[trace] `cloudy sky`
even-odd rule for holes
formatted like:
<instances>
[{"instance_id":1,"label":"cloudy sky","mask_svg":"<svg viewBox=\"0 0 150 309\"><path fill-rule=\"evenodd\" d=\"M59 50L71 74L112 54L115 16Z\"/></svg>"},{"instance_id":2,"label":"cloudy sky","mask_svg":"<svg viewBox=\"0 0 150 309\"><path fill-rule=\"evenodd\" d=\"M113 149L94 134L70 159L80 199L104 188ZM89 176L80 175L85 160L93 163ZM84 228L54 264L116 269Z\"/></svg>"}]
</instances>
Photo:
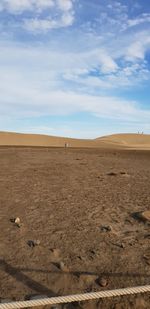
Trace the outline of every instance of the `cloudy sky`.
<instances>
[{"instance_id":1,"label":"cloudy sky","mask_svg":"<svg viewBox=\"0 0 150 309\"><path fill-rule=\"evenodd\" d=\"M55 135L88 138L92 138L112 133L143 131L150 134L150 8L149 1L137 0L21 0L0 0L0 131L7 131L28 132Z\"/></svg>"}]
</instances>

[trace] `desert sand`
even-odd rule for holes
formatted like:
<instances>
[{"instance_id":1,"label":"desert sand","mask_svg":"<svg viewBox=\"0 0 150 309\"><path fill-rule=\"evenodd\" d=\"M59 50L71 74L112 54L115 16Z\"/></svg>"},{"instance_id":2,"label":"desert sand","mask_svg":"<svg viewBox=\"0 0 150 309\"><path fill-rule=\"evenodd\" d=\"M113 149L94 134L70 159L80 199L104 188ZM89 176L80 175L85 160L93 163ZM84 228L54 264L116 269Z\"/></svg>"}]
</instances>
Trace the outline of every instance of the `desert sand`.
<instances>
[{"instance_id":1,"label":"desert sand","mask_svg":"<svg viewBox=\"0 0 150 309\"><path fill-rule=\"evenodd\" d=\"M136 139L132 136L122 135L102 138L102 142L98 140L91 142L102 145L98 147L85 148L77 146L79 141L75 141L76 148L34 147L18 147L22 142L21 146L26 146L29 142L36 147L39 140L32 135L28 141L28 134L22 140L22 135L5 133L1 133L0 141L1 145L0 150L0 224L1 228L0 239L0 301L30 299L34 297L72 294L149 284L150 272L150 251L149 244L150 234L149 230L150 222L137 215L142 212L150 210L150 151L141 149L148 148L150 136L141 136ZM52 307L56 309L150 309L149 293L146 294L120 297L102 300ZM45 143L52 143L58 146L58 139L42 136L40 142ZM128 149L129 144L134 147L140 144L140 149ZM20 218L20 223L15 225L14 218ZM65 139L61 139L60 145L64 146ZM119 146L124 142L129 142L127 146ZM142 142L138 138L144 138ZM7 142L11 147L6 146Z\"/></svg>"},{"instance_id":2,"label":"desert sand","mask_svg":"<svg viewBox=\"0 0 150 309\"><path fill-rule=\"evenodd\" d=\"M60 147L64 147L67 143L69 147L90 148L116 148L125 148L146 149L150 149L150 135L140 134L116 134L104 137L93 139L77 139L44 135L34 134L13 133L9 132L0 132L0 145L11 146L29 146Z\"/></svg>"}]
</instances>

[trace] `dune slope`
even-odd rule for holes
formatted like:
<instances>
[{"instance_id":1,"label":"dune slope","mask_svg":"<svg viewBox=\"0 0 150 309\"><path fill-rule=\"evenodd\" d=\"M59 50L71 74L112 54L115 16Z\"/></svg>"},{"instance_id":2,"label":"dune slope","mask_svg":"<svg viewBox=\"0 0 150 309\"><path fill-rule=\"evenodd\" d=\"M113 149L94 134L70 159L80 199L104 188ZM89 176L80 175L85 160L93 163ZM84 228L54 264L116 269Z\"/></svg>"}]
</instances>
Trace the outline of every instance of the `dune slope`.
<instances>
[{"instance_id":1,"label":"dune slope","mask_svg":"<svg viewBox=\"0 0 150 309\"><path fill-rule=\"evenodd\" d=\"M101 137L96 139L97 142L102 143L102 142L108 145L108 144L113 146L113 145L131 148L139 148L150 149L150 135L142 134L135 134L129 133L131 134L117 134Z\"/></svg>"},{"instance_id":2,"label":"dune slope","mask_svg":"<svg viewBox=\"0 0 150 309\"><path fill-rule=\"evenodd\" d=\"M108 148L123 148L146 149L150 149L150 135L140 134L116 134L102 137L95 139L78 139L52 136L36 134L28 134L8 132L0 132L0 146L30 146L53 147L64 147L66 143L70 147L81 147L90 148L94 147L99 148L99 147Z\"/></svg>"},{"instance_id":3,"label":"dune slope","mask_svg":"<svg viewBox=\"0 0 150 309\"><path fill-rule=\"evenodd\" d=\"M84 140L69 138L62 137L48 136L49 135L31 134L16 133L8 132L0 132L0 145L13 146L43 146L60 147L64 147L66 143L71 147L92 147L95 143L94 141L90 140Z\"/></svg>"}]
</instances>

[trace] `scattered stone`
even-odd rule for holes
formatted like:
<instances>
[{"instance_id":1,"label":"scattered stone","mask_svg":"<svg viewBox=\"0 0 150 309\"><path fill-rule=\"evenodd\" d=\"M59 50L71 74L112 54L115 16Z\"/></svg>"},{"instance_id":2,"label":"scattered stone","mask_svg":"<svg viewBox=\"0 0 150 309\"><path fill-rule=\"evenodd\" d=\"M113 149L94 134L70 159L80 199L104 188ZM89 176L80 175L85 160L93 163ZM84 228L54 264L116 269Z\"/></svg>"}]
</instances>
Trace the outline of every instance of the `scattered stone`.
<instances>
[{"instance_id":1,"label":"scattered stone","mask_svg":"<svg viewBox=\"0 0 150 309\"><path fill-rule=\"evenodd\" d=\"M148 265L150 265L150 255L149 254L145 254L143 257Z\"/></svg>"},{"instance_id":2,"label":"scattered stone","mask_svg":"<svg viewBox=\"0 0 150 309\"><path fill-rule=\"evenodd\" d=\"M20 228L21 224L21 222L19 217L18 216L15 220L15 224Z\"/></svg>"},{"instance_id":3,"label":"scattered stone","mask_svg":"<svg viewBox=\"0 0 150 309\"><path fill-rule=\"evenodd\" d=\"M59 259L60 255L60 250L55 248L51 248L53 249L50 249L50 251L52 254L52 255L55 259Z\"/></svg>"},{"instance_id":4,"label":"scattered stone","mask_svg":"<svg viewBox=\"0 0 150 309\"><path fill-rule=\"evenodd\" d=\"M90 260L93 260L95 258L96 252L93 250L89 250L89 251L88 255Z\"/></svg>"},{"instance_id":5,"label":"scattered stone","mask_svg":"<svg viewBox=\"0 0 150 309\"><path fill-rule=\"evenodd\" d=\"M30 240L27 242L28 246L30 246L32 248L36 246L40 245L40 240Z\"/></svg>"},{"instance_id":6,"label":"scattered stone","mask_svg":"<svg viewBox=\"0 0 150 309\"><path fill-rule=\"evenodd\" d=\"M149 211L145 211L141 213L141 218L142 216L143 220L148 221L150 221L150 211L148 210Z\"/></svg>"},{"instance_id":7,"label":"scattered stone","mask_svg":"<svg viewBox=\"0 0 150 309\"><path fill-rule=\"evenodd\" d=\"M82 256L78 255L77 257L79 260L83 260L84 258Z\"/></svg>"},{"instance_id":8,"label":"scattered stone","mask_svg":"<svg viewBox=\"0 0 150 309\"><path fill-rule=\"evenodd\" d=\"M122 175L126 175L126 172L122 171L119 173Z\"/></svg>"},{"instance_id":9,"label":"scattered stone","mask_svg":"<svg viewBox=\"0 0 150 309\"><path fill-rule=\"evenodd\" d=\"M111 226L107 225L109 226L105 225L107 226L101 226L101 231L104 232L108 232L112 231L112 230Z\"/></svg>"},{"instance_id":10,"label":"scattered stone","mask_svg":"<svg viewBox=\"0 0 150 309\"><path fill-rule=\"evenodd\" d=\"M15 224L16 226L20 228L21 226L21 221L19 217L15 218L11 218L10 221L11 222Z\"/></svg>"},{"instance_id":11,"label":"scattered stone","mask_svg":"<svg viewBox=\"0 0 150 309\"><path fill-rule=\"evenodd\" d=\"M111 244L123 249L125 248L125 245L122 243L111 243Z\"/></svg>"},{"instance_id":12,"label":"scattered stone","mask_svg":"<svg viewBox=\"0 0 150 309\"><path fill-rule=\"evenodd\" d=\"M57 263L53 263L53 265L57 267L57 269L58 269L64 272L69 272L69 268L64 264L65 263L61 261Z\"/></svg>"},{"instance_id":13,"label":"scattered stone","mask_svg":"<svg viewBox=\"0 0 150 309\"><path fill-rule=\"evenodd\" d=\"M106 287L108 284L108 280L106 278L100 277L97 279L97 283L102 287Z\"/></svg>"},{"instance_id":14,"label":"scattered stone","mask_svg":"<svg viewBox=\"0 0 150 309\"><path fill-rule=\"evenodd\" d=\"M109 176L117 176L117 173L113 172L110 172L106 174Z\"/></svg>"},{"instance_id":15,"label":"scattered stone","mask_svg":"<svg viewBox=\"0 0 150 309\"><path fill-rule=\"evenodd\" d=\"M140 221L142 221L146 223L146 222L150 222L150 211L148 210L146 211L133 213L132 215L134 219L136 219Z\"/></svg>"},{"instance_id":16,"label":"scattered stone","mask_svg":"<svg viewBox=\"0 0 150 309\"><path fill-rule=\"evenodd\" d=\"M90 254L95 255L96 254L95 250L91 250L93 249L89 250Z\"/></svg>"},{"instance_id":17,"label":"scattered stone","mask_svg":"<svg viewBox=\"0 0 150 309\"><path fill-rule=\"evenodd\" d=\"M132 240L130 240L129 243L130 246L134 246L136 242L134 239Z\"/></svg>"},{"instance_id":18,"label":"scattered stone","mask_svg":"<svg viewBox=\"0 0 150 309\"><path fill-rule=\"evenodd\" d=\"M64 264L65 263L61 261L59 264L59 266L60 270L64 272L68 272L69 270L69 268Z\"/></svg>"}]
</instances>

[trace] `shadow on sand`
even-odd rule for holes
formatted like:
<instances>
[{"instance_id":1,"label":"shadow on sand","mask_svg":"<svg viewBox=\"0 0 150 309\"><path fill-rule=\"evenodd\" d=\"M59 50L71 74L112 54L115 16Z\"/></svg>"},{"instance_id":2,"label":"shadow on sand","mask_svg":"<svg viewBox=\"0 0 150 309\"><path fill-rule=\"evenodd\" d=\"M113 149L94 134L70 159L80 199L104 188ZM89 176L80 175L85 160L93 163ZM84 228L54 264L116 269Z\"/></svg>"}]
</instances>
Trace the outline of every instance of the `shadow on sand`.
<instances>
[{"instance_id":1,"label":"shadow on sand","mask_svg":"<svg viewBox=\"0 0 150 309\"><path fill-rule=\"evenodd\" d=\"M106 273L108 272L100 273L83 271L77 271L63 272L59 270L57 271L50 271L37 269L21 268L12 266L2 259L0 259L0 266L1 270L5 272L14 278L18 281L21 282L29 288L33 290L38 294L43 295L45 295L49 297L54 297L59 295L56 294L50 289L42 284L37 282L22 272L36 272L40 273L51 274L55 273L61 275L69 276L73 275L75 276L86 275L90 275L90 276L94 275L101 276L105 276L109 278L113 277L114 279L115 277L122 278L131 278L129 277L136 278L150 278L150 274L136 273L120 273L122 272L116 273Z\"/></svg>"}]
</instances>

